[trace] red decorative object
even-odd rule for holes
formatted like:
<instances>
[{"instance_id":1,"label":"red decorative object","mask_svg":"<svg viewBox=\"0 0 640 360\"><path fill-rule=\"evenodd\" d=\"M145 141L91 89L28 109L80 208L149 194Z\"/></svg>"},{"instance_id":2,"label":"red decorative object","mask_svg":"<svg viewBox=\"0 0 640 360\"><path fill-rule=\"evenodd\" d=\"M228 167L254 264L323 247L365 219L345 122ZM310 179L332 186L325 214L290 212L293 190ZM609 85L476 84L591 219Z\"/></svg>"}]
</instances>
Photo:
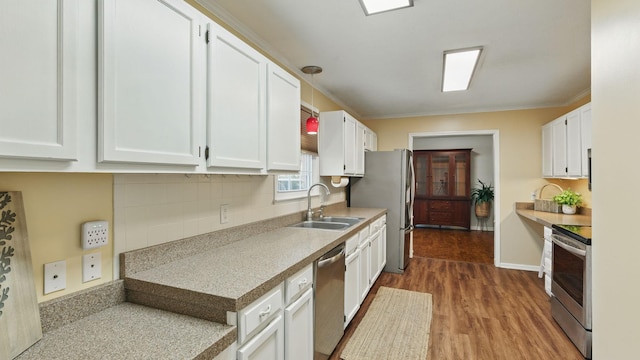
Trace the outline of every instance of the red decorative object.
<instances>
[{"instance_id":1,"label":"red decorative object","mask_svg":"<svg viewBox=\"0 0 640 360\"><path fill-rule=\"evenodd\" d=\"M318 124L319 126L318 120L316 117L310 116L306 121L306 128L307 134L317 134L318 132Z\"/></svg>"}]
</instances>

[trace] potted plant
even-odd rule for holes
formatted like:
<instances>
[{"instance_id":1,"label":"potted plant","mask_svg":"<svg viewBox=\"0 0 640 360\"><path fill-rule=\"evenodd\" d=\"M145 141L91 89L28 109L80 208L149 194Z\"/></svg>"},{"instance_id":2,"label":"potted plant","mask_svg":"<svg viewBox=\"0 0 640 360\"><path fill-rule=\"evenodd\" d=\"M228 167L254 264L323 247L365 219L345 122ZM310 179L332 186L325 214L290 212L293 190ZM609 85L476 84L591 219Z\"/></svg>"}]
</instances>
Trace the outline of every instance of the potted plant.
<instances>
[{"instance_id":1,"label":"potted plant","mask_svg":"<svg viewBox=\"0 0 640 360\"><path fill-rule=\"evenodd\" d=\"M478 179L480 186L478 187L474 187L471 191L471 199L475 206L475 211L476 217L481 218L488 217L490 213L491 209L491 204L494 198L494 187L490 184L486 184Z\"/></svg>"},{"instance_id":2,"label":"potted plant","mask_svg":"<svg viewBox=\"0 0 640 360\"><path fill-rule=\"evenodd\" d=\"M570 189L565 190L561 193L553 197L554 202L558 204L562 205L562 210L564 214L575 214L577 207L582 205L583 200L582 199L582 195L573 191L569 188Z\"/></svg>"}]
</instances>

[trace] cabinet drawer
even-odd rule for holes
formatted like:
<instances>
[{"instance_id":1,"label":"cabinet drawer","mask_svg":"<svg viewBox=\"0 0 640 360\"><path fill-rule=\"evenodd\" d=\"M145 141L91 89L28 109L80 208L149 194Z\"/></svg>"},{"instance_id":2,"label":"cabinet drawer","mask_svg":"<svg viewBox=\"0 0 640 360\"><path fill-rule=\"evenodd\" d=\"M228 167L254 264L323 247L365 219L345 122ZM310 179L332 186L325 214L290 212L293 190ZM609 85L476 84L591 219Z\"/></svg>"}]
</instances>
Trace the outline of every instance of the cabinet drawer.
<instances>
[{"instance_id":1,"label":"cabinet drawer","mask_svg":"<svg viewBox=\"0 0 640 360\"><path fill-rule=\"evenodd\" d=\"M453 205L451 201L430 201L429 204L429 210L434 211L449 211L453 210Z\"/></svg>"},{"instance_id":2,"label":"cabinet drawer","mask_svg":"<svg viewBox=\"0 0 640 360\"><path fill-rule=\"evenodd\" d=\"M283 285L280 284L268 293L264 295L245 308L239 311L238 316L239 324L238 335L240 345L257 329L261 328L261 325L265 325L277 314L284 308L283 299Z\"/></svg>"},{"instance_id":3,"label":"cabinet drawer","mask_svg":"<svg viewBox=\"0 0 640 360\"><path fill-rule=\"evenodd\" d=\"M359 243L362 244L368 241L369 237L369 226L367 226L360 231L358 235L359 235Z\"/></svg>"},{"instance_id":4,"label":"cabinet drawer","mask_svg":"<svg viewBox=\"0 0 640 360\"><path fill-rule=\"evenodd\" d=\"M449 224L452 220L452 213L450 212L430 212L429 215L429 223L434 224Z\"/></svg>"},{"instance_id":5,"label":"cabinet drawer","mask_svg":"<svg viewBox=\"0 0 640 360\"><path fill-rule=\"evenodd\" d=\"M289 304L307 289L311 288L313 284L313 269L312 264L310 264L295 274L289 277L286 281L286 299L285 303Z\"/></svg>"},{"instance_id":6,"label":"cabinet drawer","mask_svg":"<svg viewBox=\"0 0 640 360\"><path fill-rule=\"evenodd\" d=\"M345 242L345 253L347 256L356 251L357 248L359 244L359 235L357 234L355 235L354 235Z\"/></svg>"}]
</instances>

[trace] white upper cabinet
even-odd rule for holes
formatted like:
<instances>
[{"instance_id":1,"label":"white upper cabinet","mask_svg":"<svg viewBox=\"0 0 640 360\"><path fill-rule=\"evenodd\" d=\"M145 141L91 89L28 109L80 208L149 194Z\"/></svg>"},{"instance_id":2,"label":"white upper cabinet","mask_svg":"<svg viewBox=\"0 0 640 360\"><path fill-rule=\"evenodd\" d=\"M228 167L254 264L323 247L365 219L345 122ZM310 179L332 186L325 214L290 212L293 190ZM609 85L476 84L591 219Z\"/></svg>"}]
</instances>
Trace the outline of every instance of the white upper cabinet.
<instances>
[{"instance_id":1,"label":"white upper cabinet","mask_svg":"<svg viewBox=\"0 0 640 360\"><path fill-rule=\"evenodd\" d=\"M377 151L377 134L370 129L365 127L365 138L364 149L367 151Z\"/></svg>"},{"instance_id":2,"label":"white upper cabinet","mask_svg":"<svg viewBox=\"0 0 640 360\"><path fill-rule=\"evenodd\" d=\"M267 170L300 171L300 81L273 63L268 63L267 94L267 147Z\"/></svg>"},{"instance_id":3,"label":"white upper cabinet","mask_svg":"<svg viewBox=\"0 0 640 360\"><path fill-rule=\"evenodd\" d=\"M581 149L582 171L582 177L588 177L588 150L592 148L592 129L591 106L590 102L581 108Z\"/></svg>"},{"instance_id":4,"label":"white upper cabinet","mask_svg":"<svg viewBox=\"0 0 640 360\"><path fill-rule=\"evenodd\" d=\"M207 138L208 154L207 165L214 167L256 169L266 169L266 121L267 59L257 51L216 24L210 23L208 27L208 51L207 61L208 65L207 84L208 89L207 108Z\"/></svg>"},{"instance_id":5,"label":"white upper cabinet","mask_svg":"<svg viewBox=\"0 0 640 360\"><path fill-rule=\"evenodd\" d=\"M561 177L578 178L587 176L587 149L591 147L591 121L590 104L587 104L547 124L542 127L542 151L543 177Z\"/></svg>"},{"instance_id":6,"label":"white upper cabinet","mask_svg":"<svg viewBox=\"0 0 640 360\"><path fill-rule=\"evenodd\" d=\"M99 48L98 155L99 161L193 165L199 164L198 126L204 123L204 105L202 101L205 91L203 79L205 73L204 60L203 17L199 12L181 0L102 0L99 4Z\"/></svg>"},{"instance_id":7,"label":"white upper cabinet","mask_svg":"<svg viewBox=\"0 0 640 360\"><path fill-rule=\"evenodd\" d=\"M553 177L553 130L552 123L547 123L542 128L542 171L543 177Z\"/></svg>"},{"instance_id":8,"label":"white upper cabinet","mask_svg":"<svg viewBox=\"0 0 640 360\"><path fill-rule=\"evenodd\" d=\"M365 171L365 126L357 121L354 147L355 153L355 174L359 174L363 175Z\"/></svg>"},{"instance_id":9,"label":"white upper cabinet","mask_svg":"<svg viewBox=\"0 0 640 360\"><path fill-rule=\"evenodd\" d=\"M570 177L579 177L582 175L581 146L581 110L579 109L573 111L567 115L566 124L566 129L567 141L566 145L567 153L567 168L566 175Z\"/></svg>"},{"instance_id":10,"label":"white upper cabinet","mask_svg":"<svg viewBox=\"0 0 640 360\"><path fill-rule=\"evenodd\" d=\"M21 0L19 1L0 1L0 157L7 157L60 160L76 160L78 152L77 143L77 92L82 89L78 88L76 64L78 60L77 38L79 30L78 7L78 0L55 1Z\"/></svg>"},{"instance_id":11,"label":"white upper cabinet","mask_svg":"<svg viewBox=\"0 0 640 360\"><path fill-rule=\"evenodd\" d=\"M363 176L365 171L364 166L364 126L349 114L343 111L333 111L320 113L318 140L318 149L320 160L320 176Z\"/></svg>"}]
</instances>

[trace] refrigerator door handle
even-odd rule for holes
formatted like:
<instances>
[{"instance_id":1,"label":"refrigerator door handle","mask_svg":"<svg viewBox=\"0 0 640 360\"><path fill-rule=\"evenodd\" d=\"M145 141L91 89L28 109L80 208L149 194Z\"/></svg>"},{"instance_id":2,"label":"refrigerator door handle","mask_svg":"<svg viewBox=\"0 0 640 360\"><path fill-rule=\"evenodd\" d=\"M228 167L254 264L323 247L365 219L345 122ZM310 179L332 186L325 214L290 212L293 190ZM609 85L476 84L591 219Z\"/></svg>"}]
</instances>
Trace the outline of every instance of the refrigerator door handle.
<instances>
[{"instance_id":1,"label":"refrigerator door handle","mask_svg":"<svg viewBox=\"0 0 640 360\"><path fill-rule=\"evenodd\" d=\"M415 228L415 226L414 225L410 225L406 227L401 229L402 231L409 232L413 231Z\"/></svg>"}]
</instances>

